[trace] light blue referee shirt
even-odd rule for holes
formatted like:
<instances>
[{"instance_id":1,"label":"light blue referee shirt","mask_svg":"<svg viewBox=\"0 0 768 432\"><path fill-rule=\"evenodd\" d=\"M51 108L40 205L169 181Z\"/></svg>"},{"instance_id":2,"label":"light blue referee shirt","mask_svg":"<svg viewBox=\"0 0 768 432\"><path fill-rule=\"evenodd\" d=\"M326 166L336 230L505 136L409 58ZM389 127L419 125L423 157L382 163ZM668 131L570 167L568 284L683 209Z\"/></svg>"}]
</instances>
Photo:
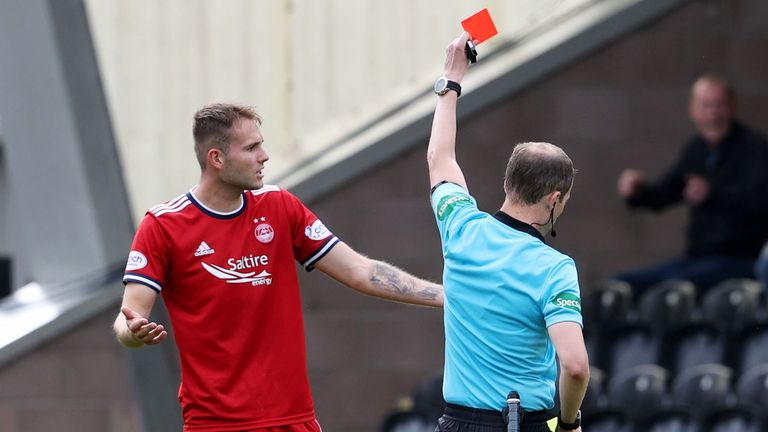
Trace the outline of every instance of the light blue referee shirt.
<instances>
[{"instance_id":1,"label":"light blue referee shirt","mask_svg":"<svg viewBox=\"0 0 768 432\"><path fill-rule=\"evenodd\" d=\"M452 183L442 183L432 193L431 202L439 230L444 258L443 280L445 291L444 320L446 342L443 393L447 402L475 408L501 410L504 406L509 391L515 390L520 394L522 407L531 411L549 409L554 406L555 384L557 371L554 347L549 338L547 328L553 324L569 321L582 325L579 288L575 263L571 258L546 245L542 236L535 228L502 212L491 215L478 209L475 199L462 187Z\"/></svg>"}]
</instances>

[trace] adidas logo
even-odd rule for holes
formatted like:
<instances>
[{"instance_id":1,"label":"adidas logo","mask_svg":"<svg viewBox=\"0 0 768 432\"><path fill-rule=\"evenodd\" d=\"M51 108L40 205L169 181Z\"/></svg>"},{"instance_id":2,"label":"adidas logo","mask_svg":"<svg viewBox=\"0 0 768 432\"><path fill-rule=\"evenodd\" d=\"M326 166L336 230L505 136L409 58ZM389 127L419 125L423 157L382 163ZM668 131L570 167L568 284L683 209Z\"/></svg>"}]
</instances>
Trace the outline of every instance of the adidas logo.
<instances>
[{"instance_id":1,"label":"adidas logo","mask_svg":"<svg viewBox=\"0 0 768 432\"><path fill-rule=\"evenodd\" d=\"M196 256L201 256L213 254L215 250L209 247L205 241L202 241L194 254Z\"/></svg>"}]
</instances>

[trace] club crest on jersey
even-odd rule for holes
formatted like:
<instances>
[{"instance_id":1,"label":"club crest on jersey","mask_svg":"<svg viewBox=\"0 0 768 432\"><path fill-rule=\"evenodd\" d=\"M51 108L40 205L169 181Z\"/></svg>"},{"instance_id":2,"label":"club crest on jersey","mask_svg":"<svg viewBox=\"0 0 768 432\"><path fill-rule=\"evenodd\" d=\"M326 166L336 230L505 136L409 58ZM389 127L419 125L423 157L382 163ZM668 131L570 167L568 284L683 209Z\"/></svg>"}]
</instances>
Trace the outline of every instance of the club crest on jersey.
<instances>
[{"instance_id":1,"label":"club crest on jersey","mask_svg":"<svg viewBox=\"0 0 768 432\"><path fill-rule=\"evenodd\" d=\"M321 240L331 236L331 233L322 222L318 219L309 226L305 227L305 235L309 238L313 240Z\"/></svg>"},{"instance_id":2,"label":"club crest on jersey","mask_svg":"<svg viewBox=\"0 0 768 432\"><path fill-rule=\"evenodd\" d=\"M261 223L256 226L254 232L255 236L258 241L264 244L270 243L273 239L275 234L273 227L267 223Z\"/></svg>"},{"instance_id":3,"label":"club crest on jersey","mask_svg":"<svg viewBox=\"0 0 768 432\"><path fill-rule=\"evenodd\" d=\"M148 262L146 257L141 252L135 251L130 251L127 262L126 267L126 271L132 271L141 269L145 267Z\"/></svg>"}]
</instances>

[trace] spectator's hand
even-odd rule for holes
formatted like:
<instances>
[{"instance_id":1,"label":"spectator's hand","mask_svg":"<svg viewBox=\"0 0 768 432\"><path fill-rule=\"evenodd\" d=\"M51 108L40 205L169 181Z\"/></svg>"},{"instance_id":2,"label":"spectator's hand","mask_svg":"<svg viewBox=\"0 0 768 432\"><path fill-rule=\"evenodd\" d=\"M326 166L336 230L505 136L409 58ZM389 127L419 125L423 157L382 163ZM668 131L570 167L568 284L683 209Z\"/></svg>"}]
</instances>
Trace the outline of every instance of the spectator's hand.
<instances>
[{"instance_id":1,"label":"spectator's hand","mask_svg":"<svg viewBox=\"0 0 768 432\"><path fill-rule=\"evenodd\" d=\"M162 325L151 322L134 311L127 307L123 307L121 310L126 320L126 324L135 339L147 345L151 345L158 344L167 337L167 333Z\"/></svg>"},{"instance_id":2,"label":"spectator's hand","mask_svg":"<svg viewBox=\"0 0 768 432\"><path fill-rule=\"evenodd\" d=\"M633 169L625 169L620 175L617 184L617 191L619 196L626 199L632 197L645 182L646 177L644 172Z\"/></svg>"},{"instance_id":3,"label":"spectator's hand","mask_svg":"<svg viewBox=\"0 0 768 432\"><path fill-rule=\"evenodd\" d=\"M465 51L466 42L468 41L470 36L467 32L463 32L460 36L453 41L446 49L446 54L443 75L450 80L460 83L467 70L469 63Z\"/></svg>"},{"instance_id":4,"label":"spectator's hand","mask_svg":"<svg viewBox=\"0 0 768 432\"><path fill-rule=\"evenodd\" d=\"M697 206L706 201L710 193L710 186L708 181L704 177L697 175L689 175L686 180L686 185L684 189L683 194L685 201L692 205Z\"/></svg>"},{"instance_id":5,"label":"spectator's hand","mask_svg":"<svg viewBox=\"0 0 768 432\"><path fill-rule=\"evenodd\" d=\"M583 428L579 427L578 428L573 430L573 432L581 432ZM565 431L564 431L558 427L556 428L556 432L567 432Z\"/></svg>"}]
</instances>

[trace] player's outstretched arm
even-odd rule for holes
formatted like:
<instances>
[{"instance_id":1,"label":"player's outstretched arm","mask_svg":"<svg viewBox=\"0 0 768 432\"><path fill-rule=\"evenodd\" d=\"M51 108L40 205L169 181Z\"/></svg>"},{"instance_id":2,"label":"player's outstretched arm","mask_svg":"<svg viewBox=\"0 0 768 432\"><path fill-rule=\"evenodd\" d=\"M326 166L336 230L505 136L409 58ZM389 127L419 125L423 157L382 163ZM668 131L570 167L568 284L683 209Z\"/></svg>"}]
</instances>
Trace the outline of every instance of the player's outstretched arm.
<instances>
[{"instance_id":1,"label":"player's outstretched arm","mask_svg":"<svg viewBox=\"0 0 768 432\"><path fill-rule=\"evenodd\" d=\"M427 155L431 187L443 181L447 181L459 184L466 189L466 182L463 174L457 162L455 153L456 131L456 113L458 94L454 91L449 91L443 95L439 96L433 120ZM464 49L469 36L465 31L446 48L446 56L443 74L448 80L460 83L468 67L468 61Z\"/></svg>"},{"instance_id":2,"label":"player's outstretched arm","mask_svg":"<svg viewBox=\"0 0 768 432\"><path fill-rule=\"evenodd\" d=\"M356 252L344 243L339 243L315 265L316 268L342 283L362 293L390 300L413 304L437 307L443 307L443 286L418 278L404 271L384 262L371 259Z\"/></svg>"},{"instance_id":3,"label":"player's outstretched arm","mask_svg":"<svg viewBox=\"0 0 768 432\"><path fill-rule=\"evenodd\" d=\"M116 318L113 329L119 342L126 347L137 347L158 344L168 336L163 325L151 322L145 317L149 316L157 296L155 292L146 286L136 283L128 283L125 288L121 311Z\"/></svg>"}]
</instances>

